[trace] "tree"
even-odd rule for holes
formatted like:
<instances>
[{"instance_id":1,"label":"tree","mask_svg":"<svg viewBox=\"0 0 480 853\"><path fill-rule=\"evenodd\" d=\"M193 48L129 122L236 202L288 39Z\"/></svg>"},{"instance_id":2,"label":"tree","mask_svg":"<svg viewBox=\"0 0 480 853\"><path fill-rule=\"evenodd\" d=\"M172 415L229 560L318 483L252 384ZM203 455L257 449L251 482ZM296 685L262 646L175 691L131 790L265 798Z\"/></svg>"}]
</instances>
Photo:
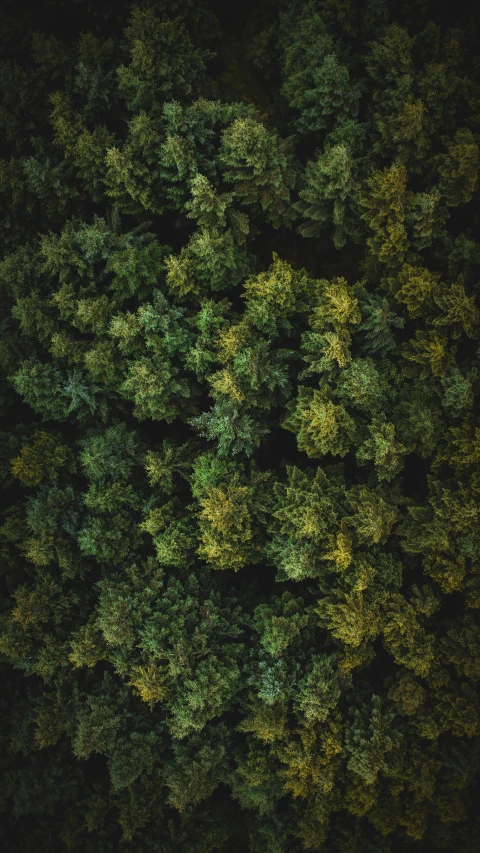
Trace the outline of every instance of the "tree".
<instances>
[{"instance_id":1,"label":"tree","mask_svg":"<svg viewBox=\"0 0 480 853\"><path fill-rule=\"evenodd\" d=\"M223 179L233 184L235 195L242 205L251 205L262 210L267 220L276 228L283 224L289 224L294 215L291 207L290 194L295 184L296 168L291 152L291 139L281 140L275 131L269 131L262 123L251 118L238 118L223 132L219 158L223 168Z\"/></svg>"},{"instance_id":2,"label":"tree","mask_svg":"<svg viewBox=\"0 0 480 853\"><path fill-rule=\"evenodd\" d=\"M247 564L258 562L262 554L261 522L268 504L267 490L270 477L268 473L252 469L250 478L241 477L239 470L227 476L228 468L225 463L216 463L215 458L210 452L199 457L193 472L193 493L201 507L199 515L200 533L199 555L214 567L220 569L231 569L237 571Z\"/></svg>"},{"instance_id":3,"label":"tree","mask_svg":"<svg viewBox=\"0 0 480 853\"><path fill-rule=\"evenodd\" d=\"M296 209L307 219L299 227L299 233L306 237L317 237L326 229L333 225L332 238L335 248L340 250L345 244L348 235L358 240L358 186L352 174L353 165L351 156L346 145L339 144L318 155L317 159L308 163L303 180L304 185L299 193L301 201L297 202Z\"/></svg>"},{"instance_id":4,"label":"tree","mask_svg":"<svg viewBox=\"0 0 480 853\"><path fill-rule=\"evenodd\" d=\"M479 767L480 535L479 314L478 169L479 96L475 9L465 4L440 11L428 1L398 5L376 0L296 0L248 4L234 17L191 0L143 0L137 5L56 0L55 5L29 3L25 14L6 0L0 13L0 184L3 254L0 260L0 732L0 847L12 853L132 851L140 853L318 853L399 853L479 852L480 832L475 796Z\"/></svg>"},{"instance_id":5,"label":"tree","mask_svg":"<svg viewBox=\"0 0 480 853\"><path fill-rule=\"evenodd\" d=\"M367 181L367 191L363 193L360 199L360 203L363 210L362 217L372 233L367 238L367 245L373 258L378 262L393 268L402 263L408 246L408 239L405 225L406 203L406 185L407 173L405 167L393 165L385 170L374 172Z\"/></svg>"},{"instance_id":6,"label":"tree","mask_svg":"<svg viewBox=\"0 0 480 853\"><path fill-rule=\"evenodd\" d=\"M478 185L479 152L477 143L471 130L466 128L456 130L454 139L449 141L446 152L438 156L436 161L439 175L439 190L445 198L447 206L457 206L470 201Z\"/></svg>"},{"instance_id":7,"label":"tree","mask_svg":"<svg viewBox=\"0 0 480 853\"><path fill-rule=\"evenodd\" d=\"M283 49L282 66L283 83L282 90L290 106L301 112L295 123L299 133L318 132L331 127L334 123L340 125L351 117L356 118L361 88L358 83L350 82L348 66L338 58L338 50L321 17L311 4L305 4L296 20L284 14L281 22L283 31L281 41Z\"/></svg>"},{"instance_id":8,"label":"tree","mask_svg":"<svg viewBox=\"0 0 480 853\"><path fill-rule=\"evenodd\" d=\"M186 28L179 19L162 19L151 9L133 6L130 13L130 20L124 31L124 37L130 56L129 65L120 65L117 70L119 90L131 112L149 111L165 102L198 94L206 94L205 88L208 84L205 73L205 62L213 56L212 52L195 48Z\"/></svg>"},{"instance_id":9,"label":"tree","mask_svg":"<svg viewBox=\"0 0 480 853\"><path fill-rule=\"evenodd\" d=\"M289 429L297 435L298 448L305 451L312 458L320 458L329 453L343 457L347 454L354 436L355 425L353 420L342 405L334 403L326 385L319 390L304 386L300 386L298 390L298 397L289 406L290 412L284 420L282 425L284 429Z\"/></svg>"}]
</instances>

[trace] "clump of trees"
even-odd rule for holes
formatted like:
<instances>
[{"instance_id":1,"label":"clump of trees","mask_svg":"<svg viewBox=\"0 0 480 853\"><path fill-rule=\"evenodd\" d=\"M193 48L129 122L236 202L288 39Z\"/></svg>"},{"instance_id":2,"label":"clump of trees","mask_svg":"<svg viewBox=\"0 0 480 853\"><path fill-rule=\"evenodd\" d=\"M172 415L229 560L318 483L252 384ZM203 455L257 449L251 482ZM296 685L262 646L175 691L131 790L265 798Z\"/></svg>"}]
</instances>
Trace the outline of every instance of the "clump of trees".
<instances>
[{"instance_id":1,"label":"clump of trees","mask_svg":"<svg viewBox=\"0 0 480 853\"><path fill-rule=\"evenodd\" d=\"M55 1L21 15L12 0L3 6L0 31L0 178L2 254L0 265L1 674L0 845L11 853L130 853L302 853L436 853L480 849L480 825L476 800L480 762L480 494L479 115L478 5L320 0L248 3L233 17L217 2L157 0L104 4Z\"/></svg>"}]
</instances>

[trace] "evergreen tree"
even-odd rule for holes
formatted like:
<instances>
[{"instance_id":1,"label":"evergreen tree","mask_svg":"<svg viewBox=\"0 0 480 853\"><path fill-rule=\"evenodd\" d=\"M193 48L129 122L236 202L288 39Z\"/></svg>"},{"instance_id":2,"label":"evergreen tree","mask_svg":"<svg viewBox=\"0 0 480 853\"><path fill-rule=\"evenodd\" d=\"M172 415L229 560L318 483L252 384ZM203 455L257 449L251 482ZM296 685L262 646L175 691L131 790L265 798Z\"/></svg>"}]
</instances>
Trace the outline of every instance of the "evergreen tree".
<instances>
[{"instance_id":1,"label":"evergreen tree","mask_svg":"<svg viewBox=\"0 0 480 853\"><path fill-rule=\"evenodd\" d=\"M131 853L404 853L478 852L480 585L479 271L478 148L479 140L478 5L342 0L246 3L238 13L215 2L164 0L103 4L66 0L17 7L6 0L0 13L0 212L3 247L0 263L0 741L0 847L9 853Z\"/></svg>"}]
</instances>

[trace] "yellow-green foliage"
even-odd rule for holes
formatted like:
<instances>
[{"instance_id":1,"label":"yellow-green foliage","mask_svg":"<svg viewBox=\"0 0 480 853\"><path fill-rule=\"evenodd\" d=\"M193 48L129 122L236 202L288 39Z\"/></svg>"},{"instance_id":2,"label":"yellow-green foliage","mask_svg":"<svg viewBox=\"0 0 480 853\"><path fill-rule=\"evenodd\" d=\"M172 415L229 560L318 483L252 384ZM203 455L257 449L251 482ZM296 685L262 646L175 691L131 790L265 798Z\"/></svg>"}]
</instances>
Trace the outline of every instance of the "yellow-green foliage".
<instances>
[{"instance_id":1,"label":"yellow-green foliage","mask_svg":"<svg viewBox=\"0 0 480 853\"><path fill-rule=\"evenodd\" d=\"M255 551L253 540L252 522L249 506L250 489L246 486L242 486L233 480L226 488L216 487L209 487L200 501L201 509L200 519L201 539L198 554L214 567L221 569L230 568L236 571L244 566L247 562L254 561Z\"/></svg>"},{"instance_id":2,"label":"yellow-green foliage","mask_svg":"<svg viewBox=\"0 0 480 853\"><path fill-rule=\"evenodd\" d=\"M478 3L297 0L235 4L195 1L7 3L0 14L0 484L0 780L0 849L6 853L247 853L479 853L478 793L480 765L480 255Z\"/></svg>"},{"instance_id":3,"label":"yellow-green foliage","mask_svg":"<svg viewBox=\"0 0 480 853\"><path fill-rule=\"evenodd\" d=\"M75 470L75 462L71 451L67 444L63 442L59 435L55 435L41 430L36 430L30 442L22 447L20 454L11 461L12 472L16 479L28 486L38 486L43 480L56 478L60 469L66 468L71 472Z\"/></svg>"}]
</instances>

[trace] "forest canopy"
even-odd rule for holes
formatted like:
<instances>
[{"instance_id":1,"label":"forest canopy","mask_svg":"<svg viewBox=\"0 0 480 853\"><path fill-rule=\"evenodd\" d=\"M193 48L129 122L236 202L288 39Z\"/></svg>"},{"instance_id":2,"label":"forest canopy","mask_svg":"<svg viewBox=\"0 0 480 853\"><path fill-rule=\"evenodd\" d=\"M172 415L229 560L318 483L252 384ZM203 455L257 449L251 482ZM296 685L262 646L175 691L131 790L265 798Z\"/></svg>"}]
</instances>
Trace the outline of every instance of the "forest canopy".
<instances>
[{"instance_id":1,"label":"forest canopy","mask_svg":"<svg viewBox=\"0 0 480 853\"><path fill-rule=\"evenodd\" d=\"M423 0L251 0L237 5L212 0L5 1L0 12L0 511L0 848L12 853L479 853L480 738L480 120L479 3Z\"/></svg>"}]
</instances>

